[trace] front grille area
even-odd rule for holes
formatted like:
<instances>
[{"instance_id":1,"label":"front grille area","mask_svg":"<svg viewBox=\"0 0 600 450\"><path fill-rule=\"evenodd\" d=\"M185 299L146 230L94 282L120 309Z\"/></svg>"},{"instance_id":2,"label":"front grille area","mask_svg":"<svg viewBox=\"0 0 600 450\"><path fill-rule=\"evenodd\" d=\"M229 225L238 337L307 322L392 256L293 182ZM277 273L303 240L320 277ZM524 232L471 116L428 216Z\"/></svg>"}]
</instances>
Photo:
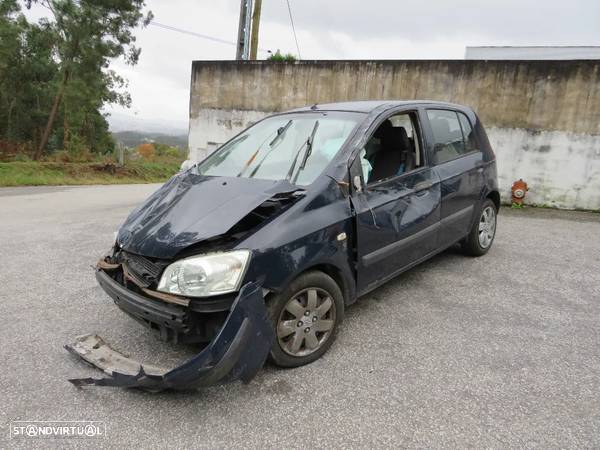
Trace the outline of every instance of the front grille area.
<instances>
[{"instance_id":1,"label":"front grille area","mask_svg":"<svg viewBox=\"0 0 600 450\"><path fill-rule=\"evenodd\" d=\"M121 259L129 272L139 280L143 280L149 286L158 283L160 275L167 264L166 262L154 262L142 256L129 253L122 251L121 254Z\"/></svg>"}]
</instances>

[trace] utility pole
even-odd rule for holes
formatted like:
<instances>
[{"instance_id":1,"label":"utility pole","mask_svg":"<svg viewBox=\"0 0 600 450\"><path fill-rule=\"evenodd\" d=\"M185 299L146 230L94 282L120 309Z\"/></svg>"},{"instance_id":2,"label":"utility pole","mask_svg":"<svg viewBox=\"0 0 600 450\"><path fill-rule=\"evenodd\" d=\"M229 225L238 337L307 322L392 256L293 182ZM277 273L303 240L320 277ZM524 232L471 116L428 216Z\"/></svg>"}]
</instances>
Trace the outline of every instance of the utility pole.
<instances>
[{"instance_id":1,"label":"utility pole","mask_svg":"<svg viewBox=\"0 0 600 450\"><path fill-rule=\"evenodd\" d=\"M237 60L246 60L249 58L250 46L250 36L251 20L253 1L251 0L241 0L238 34L236 57Z\"/></svg>"},{"instance_id":2,"label":"utility pole","mask_svg":"<svg viewBox=\"0 0 600 450\"><path fill-rule=\"evenodd\" d=\"M250 49L250 60L257 60L258 43L259 33L260 17L261 13L262 0L254 0L254 10L252 16L251 32Z\"/></svg>"},{"instance_id":3,"label":"utility pole","mask_svg":"<svg viewBox=\"0 0 600 450\"><path fill-rule=\"evenodd\" d=\"M247 5L246 0L241 0L240 13L238 30L237 45L236 56L236 60L240 60L243 59L243 55L245 35L245 21Z\"/></svg>"}]
</instances>

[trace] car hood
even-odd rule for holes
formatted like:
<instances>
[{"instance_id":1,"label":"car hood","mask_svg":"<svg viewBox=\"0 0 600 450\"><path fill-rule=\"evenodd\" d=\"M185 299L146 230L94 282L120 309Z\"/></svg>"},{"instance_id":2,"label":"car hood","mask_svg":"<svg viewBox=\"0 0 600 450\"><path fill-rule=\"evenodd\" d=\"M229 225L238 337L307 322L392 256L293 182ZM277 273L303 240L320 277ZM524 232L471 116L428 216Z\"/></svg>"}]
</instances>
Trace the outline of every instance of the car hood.
<instances>
[{"instance_id":1,"label":"car hood","mask_svg":"<svg viewBox=\"0 0 600 450\"><path fill-rule=\"evenodd\" d=\"M253 210L274 196L301 190L285 180L277 181L244 178L210 177L199 175L190 170L172 178L130 214L119 230L116 243L123 249L129 252L145 256L166 259L170 259L186 247L210 238L225 234L237 223Z\"/></svg>"}]
</instances>

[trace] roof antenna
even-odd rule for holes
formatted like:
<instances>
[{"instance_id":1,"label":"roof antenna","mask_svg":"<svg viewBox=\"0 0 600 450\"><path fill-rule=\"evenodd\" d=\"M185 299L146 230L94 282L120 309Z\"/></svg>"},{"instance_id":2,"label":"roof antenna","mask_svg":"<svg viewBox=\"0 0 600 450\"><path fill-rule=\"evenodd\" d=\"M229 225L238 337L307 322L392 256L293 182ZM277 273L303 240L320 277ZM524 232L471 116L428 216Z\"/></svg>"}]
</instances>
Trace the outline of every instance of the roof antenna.
<instances>
[{"instance_id":1,"label":"roof antenna","mask_svg":"<svg viewBox=\"0 0 600 450\"><path fill-rule=\"evenodd\" d=\"M317 110L318 108L318 104L317 103L313 104L310 108L312 110Z\"/></svg>"}]
</instances>

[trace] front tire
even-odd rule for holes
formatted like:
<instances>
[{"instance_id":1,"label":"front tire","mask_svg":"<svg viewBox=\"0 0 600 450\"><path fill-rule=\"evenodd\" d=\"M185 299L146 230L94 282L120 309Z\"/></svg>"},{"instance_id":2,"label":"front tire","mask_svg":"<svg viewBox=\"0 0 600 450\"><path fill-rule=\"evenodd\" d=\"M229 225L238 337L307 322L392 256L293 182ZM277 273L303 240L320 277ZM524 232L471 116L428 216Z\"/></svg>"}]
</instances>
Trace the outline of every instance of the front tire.
<instances>
[{"instance_id":1,"label":"front tire","mask_svg":"<svg viewBox=\"0 0 600 450\"><path fill-rule=\"evenodd\" d=\"M270 353L270 358L276 365L284 367L296 367L311 363L322 356L333 343L337 329L343 318L344 312L344 304L342 292L338 285L331 277L320 271L312 271L303 274L290 283L288 287L280 293L267 300L267 308L272 323L276 332L276 339Z\"/></svg>"},{"instance_id":2,"label":"front tire","mask_svg":"<svg viewBox=\"0 0 600 450\"><path fill-rule=\"evenodd\" d=\"M486 199L481 206L477 221L473 225L467 237L462 243L462 247L465 254L472 256L481 256L487 253L491 247L496 234L497 210L493 200Z\"/></svg>"}]
</instances>

